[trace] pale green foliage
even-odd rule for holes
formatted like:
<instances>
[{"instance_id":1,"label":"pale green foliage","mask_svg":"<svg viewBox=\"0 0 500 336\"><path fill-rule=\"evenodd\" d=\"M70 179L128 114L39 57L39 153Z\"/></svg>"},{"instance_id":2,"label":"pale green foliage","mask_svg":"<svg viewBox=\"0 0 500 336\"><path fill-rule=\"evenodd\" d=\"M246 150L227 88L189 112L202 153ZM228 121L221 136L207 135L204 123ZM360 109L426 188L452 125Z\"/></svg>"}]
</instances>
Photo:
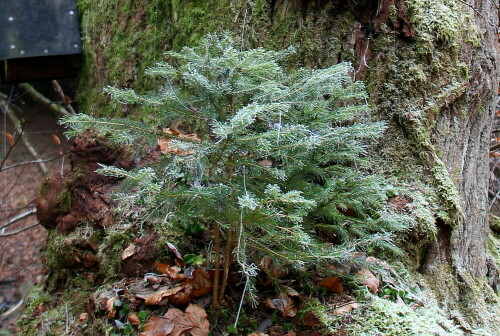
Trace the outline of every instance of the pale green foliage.
<instances>
[{"instance_id":1,"label":"pale green foliage","mask_svg":"<svg viewBox=\"0 0 500 336\"><path fill-rule=\"evenodd\" d=\"M271 256L276 262L298 268L350 257L354 250L372 247L395 249L390 240L391 232L407 228L399 215L382 211L385 192L378 178L364 175L355 168L365 153L367 143L371 143L383 132L385 125L379 122L363 123L357 121L358 116L369 112L363 83L353 81L351 64L343 63L324 69L300 69L289 74L284 72L279 61L293 52L293 48L279 51L256 49L240 51L230 36L207 35L198 46L167 53L168 62L159 63L147 73L164 78L164 82L159 92L141 96L128 89L106 88L107 92L120 102L157 106L158 113L150 126L125 120L115 121L79 115L63 121L78 133L89 127L108 134L116 140L127 143L146 144L142 137L159 136L159 126L167 126L176 119L180 119L187 125L196 125L201 141L164 134L171 138L171 145L193 153L189 155L167 155L157 164L130 172L113 167L102 167L101 173L125 178L123 192L117 196L122 211L129 213L133 208L138 222L188 228L196 225L211 227L216 220L224 230L233 230L237 235L236 259L247 275L253 275L256 269L254 265L263 254ZM333 237L334 245L323 243L316 236L317 230Z\"/></svg>"},{"instance_id":2,"label":"pale green foliage","mask_svg":"<svg viewBox=\"0 0 500 336\"><path fill-rule=\"evenodd\" d=\"M479 42L479 33L473 24L467 21L472 21L462 1L456 0L408 0L407 3L410 20L417 32L417 41L423 49L429 52L433 52L435 42L442 45L458 50L461 40L467 40L477 47ZM463 29L463 27L468 27L467 33Z\"/></svg>"},{"instance_id":3,"label":"pale green foliage","mask_svg":"<svg viewBox=\"0 0 500 336\"><path fill-rule=\"evenodd\" d=\"M345 329L348 335L357 336L412 336L416 335L425 336L451 336L466 335L463 331L449 319L445 315L445 313L438 308L419 308L413 309L404 304L400 304L379 298L374 297L368 306L361 309L356 309L352 311L352 317L357 323L348 324ZM477 330L473 335L487 335Z\"/></svg>"}]
</instances>

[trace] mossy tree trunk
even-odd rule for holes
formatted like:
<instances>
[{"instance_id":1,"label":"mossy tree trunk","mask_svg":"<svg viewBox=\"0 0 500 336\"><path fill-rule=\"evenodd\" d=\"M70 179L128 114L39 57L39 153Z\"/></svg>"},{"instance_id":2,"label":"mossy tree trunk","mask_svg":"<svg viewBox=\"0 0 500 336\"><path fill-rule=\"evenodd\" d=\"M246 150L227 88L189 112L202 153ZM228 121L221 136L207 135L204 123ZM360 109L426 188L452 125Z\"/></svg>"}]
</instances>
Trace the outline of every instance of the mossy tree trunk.
<instances>
[{"instance_id":1,"label":"mossy tree trunk","mask_svg":"<svg viewBox=\"0 0 500 336\"><path fill-rule=\"evenodd\" d=\"M137 111L133 106L120 106L101 93L104 86L132 87L141 92L155 88L156 81L143 75L144 69L162 59L162 52L191 44L206 33L216 31L233 31L245 48L259 46L276 49L294 45L299 50L287 66L323 67L342 61L353 61L356 77L366 81L375 113L369 118L386 120L390 127L383 141L374 145L373 156L377 164L370 169L407 188L404 196L412 205L412 212L419 223L410 235L409 254L413 260L409 265L413 271L432 275L439 271L456 276L457 283L468 286L494 273L486 253L486 242L489 230L487 216L488 150L498 84L498 40L497 36L498 10L494 0L382 0L375 1L241 0L139 0L78 0L86 56L79 97L82 112L104 116L133 116L145 119L154 118L154 110Z\"/></svg>"}]
</instances>

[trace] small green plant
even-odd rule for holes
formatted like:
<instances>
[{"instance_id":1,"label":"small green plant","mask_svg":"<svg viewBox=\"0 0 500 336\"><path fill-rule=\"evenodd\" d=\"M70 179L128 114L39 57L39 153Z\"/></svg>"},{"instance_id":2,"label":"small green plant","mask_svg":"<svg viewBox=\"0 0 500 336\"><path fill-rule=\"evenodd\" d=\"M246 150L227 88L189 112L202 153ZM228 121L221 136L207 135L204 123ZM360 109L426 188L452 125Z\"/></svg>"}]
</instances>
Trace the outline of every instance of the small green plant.
<instances>
[{"instance_id":1,"label":"small green plant","mask_svg":"<svg viewBox=\"0 0 500 336\"><path fill-rule=\"evenodd\" d=\"M128 214L134 211L138 223L170 226L198 232L198 227L213 230L215 255L224 255L227 262L231 252L245 279L252 298L253 278L258 272L257 265L262 256L268 256L278 265L302 270L342 259L349 259L355 250L370 248L386 248L397 250L391 242L391 232L406 228L398 216L383 211L383 202L386 197L382 182L377 177L364 174L356 167L363 162L367 145L382 134L386 126L380 122L360 122L359 117L370 112L363 83L353 81L351 64L343 63L324 69L300 69L287 73L280 65L281 61L294 52L293 48L277 51L258 49L241 51L230 35L209 34L197 46L166 54L167 60L148 70L148 74L163 78L163 85L158 92L140 96L132 90L109 87L105 90L122 104L140 104L154 108L158 112L143 123L130 120L97 119L83 114L64 119L63 123L71 127L69 135L76 135L91 127L121 144L133 144L136 151L155 144L159 138L165 154L159 163L131 171L105 166L100 171L104 174L125 178L122 192L116 195L121 210ZM219 280L218 268L223 266L215 258L214 307L218 296L223 297L226 279ZM226 245L225 252L219 249L224 240ZM196 135L187 133L187 129L196 130Z\"/></svg>"}]
</instances>

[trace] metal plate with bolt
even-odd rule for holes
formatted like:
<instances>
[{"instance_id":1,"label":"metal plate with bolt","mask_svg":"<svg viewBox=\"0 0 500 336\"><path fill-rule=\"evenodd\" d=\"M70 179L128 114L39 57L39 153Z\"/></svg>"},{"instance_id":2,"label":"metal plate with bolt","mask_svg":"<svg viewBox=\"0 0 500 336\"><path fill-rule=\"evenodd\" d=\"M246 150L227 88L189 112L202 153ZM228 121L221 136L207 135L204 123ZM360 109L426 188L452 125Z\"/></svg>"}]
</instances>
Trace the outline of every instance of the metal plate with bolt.
<instances>
[{"instance_id":1,"label":"metal plate with bolt","mask_svg":"<svg viewBox=\"0 0 500 336\"><path fill-rule=\"evenodd\" d=\"M18 82L57 78L76 75L79 67L81 50L81 42L78 19L76 11L76 4L74 0L0 0L0 48L0 59L2 63L2 79L7 82Z\"/></svg>"}]
</instances>

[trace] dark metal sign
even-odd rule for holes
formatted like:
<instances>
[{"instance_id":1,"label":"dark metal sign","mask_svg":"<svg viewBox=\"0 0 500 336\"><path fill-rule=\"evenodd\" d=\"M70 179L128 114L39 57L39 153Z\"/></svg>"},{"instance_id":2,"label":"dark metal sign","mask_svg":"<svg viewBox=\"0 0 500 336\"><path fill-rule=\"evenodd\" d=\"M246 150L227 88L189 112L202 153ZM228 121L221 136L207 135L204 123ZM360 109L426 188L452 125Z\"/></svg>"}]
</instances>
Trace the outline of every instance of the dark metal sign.
<instances>
[{"instance_id":1,"label":"dark metal sign","mask_svg":"<svg viewBox=\"0 0 500 336\"><path fill-rule=\"evenodd\" d=\"M80 63L80 55L82 50L78 19L76 11L76 0L0 0L0 75L3 81L10 82L17 82L43 80L77 75Z\"/></svg>"}]
</instances>

